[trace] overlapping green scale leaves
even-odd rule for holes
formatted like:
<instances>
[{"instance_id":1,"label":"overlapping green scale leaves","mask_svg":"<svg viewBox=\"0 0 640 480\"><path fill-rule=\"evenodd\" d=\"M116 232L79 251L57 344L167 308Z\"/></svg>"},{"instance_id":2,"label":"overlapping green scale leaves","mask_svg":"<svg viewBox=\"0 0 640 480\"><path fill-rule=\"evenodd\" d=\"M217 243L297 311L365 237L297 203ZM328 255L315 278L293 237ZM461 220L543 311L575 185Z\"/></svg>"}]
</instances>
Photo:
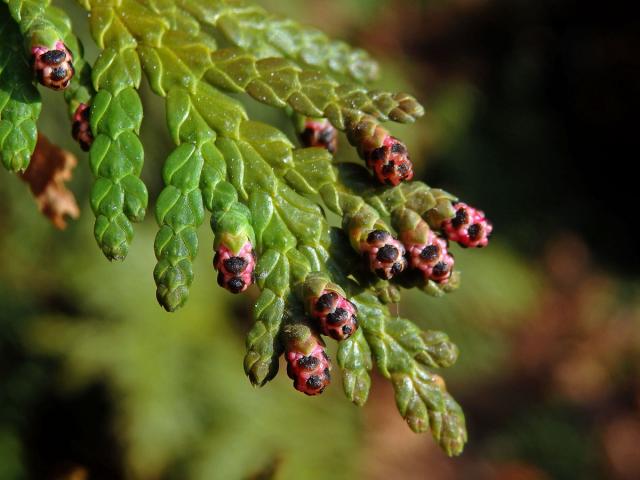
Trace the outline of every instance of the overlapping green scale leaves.
<instances>
[{"instance_id":1,"label":"overlapping green scale leaves","mask_svg":"<svg viewBox=\"0 0 640 480\"><path fill-rule=\"evenodd\" d=\"M276 16L258 6L239 1L178 0L178 4L183 8L191 12L205 23L214 27L232 44L261 58L286 57L299 64L330 72L343 78L363 83L375 80L378 74L378 66L364 50L354 48L344 42L332 40L318 30L303 26L289 19Z\"/></svg>"},{"instance_id":2,"label":"overlapping green scale leaves","mask_svg":"<svg viewBox=\"0 0 640 480\"><path fill-rule=\"evenodd\" d=\"M22 171L27 168L37 140L37 130L36 123L41 110L41 103L40 96L33 82L32 72L28 62L28 58L22 46L22 37L17 25L12 19L5 4L0 4L0 36L3 44L0 50L0 160L5 168L14 172Z\"/></svg>"},{"instance_id":3,"label":"overlapping green scale leaves","mask_svg":"<svg viewBox=\"0 0 640 480\"><path fill-rule=\"evenodd\" d=\"M96 179L91 192L91 205L96 217L94 232L96 239L104 254L111 260L121 260L126 257L133 234L132 222L139 222L145 217L148 200L147 189L139 177L143 166L144 151L138 135L143 115L141 102L137 92L141 79L141 70L136 41L121 20L117 9L107 4L92 9L90 18L92 35L102 50L93 67L92 82L96 92L91 106L91 129L95 137L90 153L90 167Z\"/></svg>"},{"instance_id":4,"label":"overlapping green scale leaves","mask_svg":"<svg viewBox=\"0 0 640 480\"><path fill-rule=\"evenodd\" d=\"M391 188L374 186L364 166L338 163L323 148L300 148L278 128L250 119L242 103L228 93L242 94L295 115L326 118L355 145L385 121L412 122L423 114L423 107L410 95L378 91L368 86L378 68L365 52L248 4L231 0L157 1L128 0L79 2L88 10L92 35L101 52L91 68L84 60L82 46L74 36L67 16L47 1L7 0L9 15L0 19L0 33L26 48L0 48L0 151L5 167L15 171L25 169L34 146L40 104L26 56L31 47L63 41L73 53L77 73L65 93L71 116L81 103L90 104L90 126L94 137L88 162L95 179L91 193L91 206L96 216L95 235L101 249L110 260L124 259L133 237L133 224L145 218L148 192L140 177L145 154L138 135L143 116L138 90L144 74L153 92L165 99L168 131L176 146L167 156L162 169L163 188L155 204L155 217L159 227L154 246L157 263L154 272L158 302L169 312L185 305L194 277L193 262L199 249L197 231L209 211L215 249L223 244L236 253L249 241L256 255L254 278L260 293L254 307L255 322L247 337L244 368L252 384L262 386L276 375L283 348L281 335L284 325L305 321L305 280L321 277L340 286L358 309L359 330L338 345L337 362L343 372L343 392L358 406L368 401L373 365L393 384L398 410L414 432L430 431L448 455L460 454L466 439L463 413L433 370L453 365L459 351L443 332L423 331L410 321L390 314L387 304L400 301L400 287L418 287L435 296L450 292L459 284L457 273L448 284L414 284L404 279L379 280L366 268L360 252L362 237L375 228L397 235L403 227L400 212L408 212L433 229L454 215L454 196L416 181Z\"/></svg>"},{"instance_id":5,"label":"overlapping green scale leaves","mask_svg":"<svg viewBox=\"0 0 640 480\"><path fill-rule=\"evenodd\" d=\"M21 33L23 41L26 50L30 55L32 47L39 46L43 46L49 48L54 48L57 42L65 38L65 33L71 32L71 24L67 15L59 9L52 7L50 0L4 0L8 6L12 17L18 25Z\"/></svg>"},{"instance_id":6,"label":"overlapping green scale leaves","mask_svg":"<svg viewBox=\"0 0 640 480\"><path fill-rule=\"evenodd\" d=\"M338 130L345 130L359 124L366 118L371 118L381 121L391 120L405 123L414 121L424 113L422 106L411 96L401 93L397 94L369 89L357 83L342 83L322 71L306 69L285 58L275 57L260 59L251 51L231 48L215 51L212 57L212 65L206 74L206 78L210 83L230 92L246 92L258 101L277 108L291 108L299 114L312 117L327 117Z\"/></svg>"}]
</instances>

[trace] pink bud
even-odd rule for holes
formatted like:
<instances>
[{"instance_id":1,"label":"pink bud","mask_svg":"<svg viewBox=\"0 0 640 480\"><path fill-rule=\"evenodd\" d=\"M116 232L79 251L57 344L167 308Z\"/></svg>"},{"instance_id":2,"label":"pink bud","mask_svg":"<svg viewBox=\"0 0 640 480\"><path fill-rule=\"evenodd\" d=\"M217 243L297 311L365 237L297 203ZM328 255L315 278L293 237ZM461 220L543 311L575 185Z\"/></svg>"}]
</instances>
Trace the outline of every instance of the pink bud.
<instances>
[{"instance_id":1,"label":"pink bud","mask_svg":"<svg viewBox=\"0 0 640 480\"><path fill-rule=\"evenodd\" d=\"M348 338L357 330L358 326L356 312L356 307L349 301L341 295L334 291L324 289L319 297L312 299L310 316L318 320L321 333L340 341Z\"/></svg>"},{"instance_id":2,"label":"pink bud","mask_svg":"<svg viewBox=\"0 0 640 480\"><path fill-rule=\"evenodd\" d=\"M396 239L393 238L390 233L383 230L373 230L368 235L366 241L361 243L361 251L367 255L370 269L383 279L390 279L396 275L400 274L406 268L407 264L405 256L406 251L404 245Z\"/></svg>"},{"instance_id":3,"label":"pink bud","mask_svg":"<svg viewBox=\"0 0 640 480\"><path fill-rule=\"evenodd\" d=\"M484 212L460 202L455 204L456 213L454 217L443 222L442 227L443 232L449 240L456 241L463 247L485 247L488 243L493 227L490 221L485 218Z\"/></svg>"},{"instance_id":4,"label":"pink bud","mask_svg":"<svg viewBox=\"0 0 640 480\"><path fill-rule=\"evenodd\" d=\"M290 378L294 380L294 387L307 395L316 395L322 393L331 380L330 373L331 367L329 357L327 356L323 342L318 337L316 345L308 355L294 349L286 352L287 368L287 373Z\"/></svg>"},{"instance_id":5,"label":"pink bud","mask_svg":"<svg viewBox=\"0 0 640 480\"><path fill-rule=\"evenodd\" d=\"M55 43L55 49L51 49L41 46L32 47L33 63L34 72L38 80L42 85L55 90L63 90L67 87L75 72L72 62L73 61L71 53L61 41Z\"/></svg>"},{"instance_id":6,"label":"pink bud","mask_svg":"<svg viewBox=\"0 0 640 480\"><path fill-rule=\"evenodd\" d=\"M414 174L411 160L409 159L408 152L404 144L394 137L387 134L381 147L363 151L367 166L374 171L376 177L380 183L396 186L402 182L411 180Z\"/></svg>"},{"instance_id":7,"label":"pink bud","mask_svg":"<svg viewBox=\"0 0 640 480\"><path fill-rule=\"evenodd\" d=\"M246 290L253 282L253 274L255 267L255 256L252 246L250 242L246 242L238 254L234 254L227 246L223 244L218 247L214 260L214 266L218 271L218 284L233 293L240 293Z\"/></svg>"},{"instance_id":8,"label":"pink bud","mask_svg":"<svg viewBox=\"0 0 640 480\"><path fill-rule=\"evenodd\" d=\"M448 251L447 241L431 232L429 232L427 242L423 244L414 244L407 246L412 267L422 271L426 280L432 280L438 283L446 283L451 276L453 270L454 258Z\"/></svg>"}]
</instances>

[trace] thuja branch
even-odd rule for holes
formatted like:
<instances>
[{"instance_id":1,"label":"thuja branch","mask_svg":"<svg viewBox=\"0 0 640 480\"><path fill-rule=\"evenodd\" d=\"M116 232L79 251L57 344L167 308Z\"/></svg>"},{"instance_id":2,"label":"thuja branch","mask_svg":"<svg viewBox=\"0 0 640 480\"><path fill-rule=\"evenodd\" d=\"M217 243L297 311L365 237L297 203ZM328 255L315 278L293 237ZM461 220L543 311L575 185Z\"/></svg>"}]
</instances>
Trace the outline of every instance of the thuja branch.
<instances>
[{"instance_id":1,"label":"thuja branch","mask_svg":"<svg viewBox=\"0 0 640 480\"><path fill-rule=\"evenodd\" d=\"M32 75L27 55L22 48L22 37L16 24L12 21L7 8L4 4L0 4L0 36L3 40L3 44L0 48L0 159L4 167L10 171L17 172L25 170L36 145L37 137L37 130L36 125L41 109L40 95L32 82Z\"/></svg>"},{"instance_id":2,"label":"thuja branch","mask_svg":"<svg viewBox=\"0 0 640 480\"><path fill-rule=\"evenodd\" d=\"M378 66L364 50L354 48L344 42L332 40L318 30L303 26L287 18L282 18L272 14L257 6L238 1L199 1L179 0L179 5L207 24L213 26L232 44L261 58L283 57L288 58L303 66L309 66L360 82L369 82L376 79L378 72Z\"/></svg>"},{"instance_id":3,"label":"thuja branch","mask_svg":"<svg viewBox=\"0 0 640 480\"><path fill-rule=\"evenodd\" d=\"M36 83L63 92L69 107L72 135L89 154L89 167L95 179L91 193L91 207L96 217L94 233L100 249L111 260L124 260L133 237L133 223L143 220L148 205L147 190L140 177L145 151L138 135L144 113L138 90L144 76L165 105L168 133L175 145L162 166L163 189L154 204L158 230L153 248L157 259L154 275L158 303L170 312L187 304L199 247L197 229L209 214L213 243L213 271L207 280L239 295L254 285L260 292L253 309L255 322L247 336L244 369L252 384L262 387L278 373L279 357L284 354L294 387L309 396L323 393L337 370L327 352L324 337L338 342L337 366L342 370L344 394L354 403L362 406L368 398L374 366L392 383L399 412L414 432L429 431L448 455L460 454L466 439L464 415L435 370L453 365L459 350L443 332L423 331L409 320L392 315L386 304L400 301L401 288L419 288L436 297L455 290L460 281L449 240L466 247L486 247L492 227L482 212L459 201L455 196L414 179L408 147L384 126L385 122L413 123L425 110L410 94L381 91L371 85L378 68L365 52L252 5L229 0L162 1L124 0L79 2L90 14L91 33L100 53L90 66L65 13L51 6L49 1L6 0L0 22L0 34L11 40L0 46L0 152L4 166L13 171L24 170L34 149L40 104ZM292 139L276 127L251 119L242 103L229 94L238 94L279 109L293 120L299 139ZM339 146L337 132L342 130L363 162L339 164L332 158Z\"/></svg>"}]
</instances>

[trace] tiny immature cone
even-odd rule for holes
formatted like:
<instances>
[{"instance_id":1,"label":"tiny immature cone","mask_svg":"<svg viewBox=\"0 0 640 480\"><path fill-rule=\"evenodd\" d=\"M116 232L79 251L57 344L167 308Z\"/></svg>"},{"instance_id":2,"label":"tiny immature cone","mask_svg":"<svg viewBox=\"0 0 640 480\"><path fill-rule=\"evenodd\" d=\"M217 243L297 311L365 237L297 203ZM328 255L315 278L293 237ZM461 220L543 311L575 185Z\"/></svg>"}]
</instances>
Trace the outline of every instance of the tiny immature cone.
<instances>
[{"instance_id":1,"label":"tiny immature cone","mask_svg":"<svg viewBox=\"0 0 640 480\"><path fill-rule=\"evenodd\" d=\"M53 50L44 46L36 46L31 49L34 73L39 82L44 86L56 90L62 90L68 87L70 81L75 73L73 65L73 59L71 53L62 41L57 41Z\"/></svg>"},{"instance_id":2,"label":"tiny immature cone","mask_svg":"<svg viewBox=\"0 0 640 480\"><path fill-rule=\"evenodd\" d=\"M347 134L350 142L357 147L360 155L365 161L368 168L372 170L377 180L382 184L396 186L405 181L410 181L414 176L413 167L406 146L398 139L390 135L388 131L379 125L373 120L365 118L358 123L348 127Z\"/></svg>"},{"instance_id":3,"label":"tiny immature cone","mask_svg":"<svg viewBox=\"0 0 640 480\"><path fill-rule=\"evenodd\" d=\"M254 281L254 271L256 263L255 253L253 247L255 243L255 236L250 222L251 215L249 210L245 205L238 203L232 203L226 210L215 213L211 218L211 226L215 236L214 246L215 254L213 262L214 266L218 271L218 284L233 293L240 293L246 290Z\"/></svg>"},{"instance_id":4,"label":"tiny immature cone","mask_svg":"<svg viewBox=\"0 0 640 480\"><path fill-rule=\"evenodd\" d=\"M493 229L491 222L486 219L484 212L476 209L464 203L460 202L454 204L455 212L455 217L445 220L442 224L442 231L449 240L458 242L463 248L472 247L482 248L488 245L490 235Z\"/></svg>"},{"instance_id":5,"label":"tiny immature cone","mask_svg":"<svg viewBox=\"0 0 640 480\"><path fill-rule=\"evenodd\" d=\"M330 373L331 367L330 360L326 353L325 345L322 339L306 325L299 324L285 326L283 332L287 365L287 374L294 381L293 385L299 391L311 396L321 394L329 384L331 379Z\"/></svg>"},{"instance_id":6,"label":"tiny immature cone","mask_svg":"<svg viewBox=\"0 0 640 480\"><path fill-rule=\"evenodd\" d=\"M237 253L234 253L229 247L224 244L218 246L214 259L214 265L218 272L217 280L220 286L235 294L245 291L253 282L253 275L255 267L255 255L251 243L247 241Z\"/></svg>"},{"instance_id":7,"label":"tiny immature cone","mask_svg":"<svg viewBox=\"0 0 640 480\"><path fill-rule=\"evenodd\" d=\"M357 207L353 212L346 214L343 218L343 228L347 232L352 248L366 259L369 270L384 280L388 280L404 271L407 265L405 246L392 236L387 225L381 220L378 212L373 208L365 204Z\"/></svg>"},{"instance_id":8,"label":"tiny immature cone","mask_svg":"<svg viewBox=\"0 0 640 480\"><path fill-rule=\"evenodd\" d=\"M429 279L439 283L444 283L448 282L452 275L454 264L454 259L452 254L448 252L448 248L447 241L431 232L429 232L429 239L423 244L413 244L409 250L410 259L412 267L420 270L423 272L425 279Z\"/></svg>"},{"instance_id":9,"label":"tiny immature cone","mask_svg":"<svg viewBox=\"0 0 640 480\"><path fill-rule=\"evenodd\" d=\"M310 274L305 282L304 289L305 305L308 315L318 322L318 327L323 335L329 336L338 341L349 338L358 328L357 311L355 305L347 299L343 290L320 274Z\"/></svg>"},{"instance_id":10,"label":"tiny immature cone","mask_svg":"<svg viewBox=\"0 0 640 480\"><path fill-rule=\"evenodd\" d=\"M372 230L361 244L361 251L368 257L369 268L381 278L386 280L390 279L404 271L407 265L405 246L388 232L383 230Z\"/></svg>"},{"instance_id":11,"label":"tiny immature cone","mask_svg":"<svg viewBox=\"0 0 640 480\"><path fill-rule=\"evenodd\" d=\"M395 186L399 185L402 181L410 181L413 177L413 165L409 158L407 149L405 145L397 139L387 134L384 138L382 145L378 147L374 148L363 147L364 155L367 166L372 170L380 183Z\"/></svg>"},{"instance_id":12,"label":"tiny immature cone","mask_svg":"<svg viewBox=\"0 0 640 480\"><path fill-rule=\"evenodd\" d=\"M89 150L94 139L91 131L90 122L90 106L82 103L77 108L73 116L72 131L72 136L79 144L83 151L89 151Z\"/></svg>"},{"instance_id":13,"label":"tiny immature cone","mask_svg":"<svg viewBox=\"0 0 640 480\"><path fill-rule=\"evenodd\" d=\"M452 275L454 263L453 255L449 253L447 240L436 235L418 213L409 209L403 209L399 212L394 212L394 222L399 231L400 237L406 248L409 256L409 261L412 268L419 270L423 273L425 280L432 280L437 283L447 283Z\"/></svg>"},{"instance_id":14,"label":"tiny immature cone","mask_svg":"<svg viewBox=\"0 0 640 480\"><path fill-rule=\"evenodd\" d=\"M28 168L20 177L28 184L40 211L51 220L55 227L63 230L66 226L65 216L69 216L74 219L78 218L80 212L74 196L65 186L65 182L72 178L72 172L77 164L75 156L68 152L49 142L44 135L38 133L38 140Z\"/></svg>"},{"instance_id":15,"label":"tiny immature cone","mask_svg":"<svg viewBox=\"0 0 640 480\"><path fill-rule=\"evenodd\" d=\"M339 341L349 338L355 331L358 325L355 306L343 296L332 290L322 290L321 296L313 298L313 310L310 314L319 321L319 325L322 333Z\"/></svg>"},{"instance_id":16,"label":"tiny immature cone","mask_svg":"<svg viewBox=\"0 0 640 480\"><path fill-rule=\"evenodd\" d=\"M301 143L306 147L321 147L327 149L331 154L335 154L337 150L337 146L338 138L337 131L327 119L317 119L308 117L303 119L302 130L300 134Z\"/></svg>"}]
</instances>

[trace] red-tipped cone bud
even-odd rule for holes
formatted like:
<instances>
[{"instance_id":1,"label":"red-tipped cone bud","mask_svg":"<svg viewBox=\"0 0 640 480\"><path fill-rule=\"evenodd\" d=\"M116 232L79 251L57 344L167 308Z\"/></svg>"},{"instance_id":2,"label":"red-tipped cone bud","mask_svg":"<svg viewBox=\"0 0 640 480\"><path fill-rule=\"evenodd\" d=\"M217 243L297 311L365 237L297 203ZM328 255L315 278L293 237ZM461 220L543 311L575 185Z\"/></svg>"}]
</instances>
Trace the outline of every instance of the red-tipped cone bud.
<instances>
[{"instance_id":1,"label":"red-tipped cone bud","mask_svg":"<svg viewBox=\"0 0 640 480\"><path fill-rule=\"evenodd\" d=\"M321 147L327 149L330 153L335 154L337 150L337 131L327 119L320 119L306 118L304 121L303 129L300 135L301 141L305 147Z\"/></svg>"},{"instance_id":2,"label":"red-tipped cone bud","mask_svg":"<svg viewBox=\"0 0 640 480\"><path fill-rule=\"evenodd\" d=\"M368 235L365 242L361 245L361 249L368 257L370 269L377 274L380 278L388 280L404 271L407 265L405 256L406 252L403 244L392 237L390 233L383 230L373 230Z\"/></svg>"},{"instance_id":3,"label":"red-tipped cone bud","mask_svg":"<svg viewBox=\"0 0 640 480\"><path fill-rule=\"evenodd\" d=\"M220 286L224 287L232 293L240 293L246 290L253 281L253 274L255 266L255 255L251 243L247 242L236 255L227 247L223 243L217 250L214 259L214 266L218 271L218 275L217 279Z\"/></svg>"},{"instance_id":4,"label":"red-tipped cone bud","mask_svg":"<svg viewBox=\"0 0 640 480\"><path fill-rule=\"evenodd\" d=\"M488 244L489 238L493 228L491 222L486 219L483 212L460 202L454 205L456 213L453 218L445 220L442 225L443 232L449 240L456 241L463 247L484 247Z\"/></svg>"},{"instance_id":5,"label":"red-tipped cone bud","mask_svg":"<svg viewBox=\"0 0 640 480\"><path fill-rule=\"evenodd\" d=\"M72 126L72 136L79 144L83 151L88 151L90 148L94 138L93 137L90 126L90 107L82 102L77 108L74 114Z\"/></svg>"},{"instance_id":6,"label":"red-tipped cone bud","mask_svg":"<svg viewBox=\"0 0 640 480\"><path fill-rule=\"evenodd\" d=\"M63 90L67 87L74 74L73 59L71 53L61 41L55 43L55 49L50 49L43 46L37 46L32 48L33 60L33 67L37 80L44 86L56 90Z\"/></svg>"},{"instance_id":7,"label":"red-tipped cone bud","mask_svg":"<svg viewBox=\"0 0 640 480\"><path fill-rule=\"evenodd\" d=\"M356 307L349 301L337 292L330 290L323 290L319 297L311 299L311 310L310 315L314 318L318 320L320 329L322 334L329 336L339 341L349 338L357 329L358 325L356 313Z\"/></svg>"},{"instance_id":8,"label":"red-tipped cone bud","mask_svg":"<svg viewBox=\"0 0 640 480\"><path fill-rule=\"evenodd\" d=\"M325 350L325 344L318 335L311 333L309 337L302 342L293 341L288 343L286 350L287 369L287 373L290 378L294 380L294 387L299 391L309 395L317 395L323 392L325 388L329 385L331 379L330 374L331 364Z\"/></svg>"},{"instance_id":9,"label":"red-tipped cone bud","mask_svg":"<svg viewBox=\"0 0 640 480\"><path fill-rule=\"evenodd\" d=\"M447 241L431 232L429 232L427 242L423 244L414 244L408 247L411 265L414 268L422 271L426 280L432 280L438 283L446 283L451 276L453 270L454 258L448 251Z\"/></svg>"},{"instance_id":10,"label":"red-tipped cone bud","mask_svg":"<svg viewBox=\"0 0 640 480\"><path fill-rule=\"evenodd\" d=\"M413 177L413 165L409 158L407 149L404 144L394 137L387 133L383 140L382 145L376 148L368 148L364 143L362 147L362 152L367 165L374 173L380 183L396 186L402 182L411 180Z\"/></svg>"}]
</instances>

